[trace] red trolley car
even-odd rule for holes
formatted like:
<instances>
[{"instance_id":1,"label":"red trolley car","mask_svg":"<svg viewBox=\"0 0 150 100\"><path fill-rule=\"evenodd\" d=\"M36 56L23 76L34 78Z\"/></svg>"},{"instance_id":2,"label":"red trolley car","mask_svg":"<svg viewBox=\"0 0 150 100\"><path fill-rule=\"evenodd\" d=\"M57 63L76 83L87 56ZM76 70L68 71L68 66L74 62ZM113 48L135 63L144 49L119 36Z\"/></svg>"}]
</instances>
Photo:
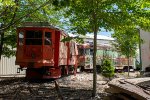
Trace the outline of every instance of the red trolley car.
<instances>
[{"instance_id":1,"label":"red trolley car","mask_svg":"<svg viewBox=\"0 0 150 100\"><path fill-rule=\"evenodd\" d=\"M78 54L77 47L76 43L72 41L66 42L61 42L61 40L67 36L69 36L62 31L57 28L53 27L47 23L39 22L37 23L26 23L21 27L17 28L17 37L18 35L17 44L16 61L16 65L18 65L21 67L18 69L26 69L26 78L30 79L35 78L41 79L58 78L62 76L62 75L66 75L70 73L76 73L77 65L77 56Z\"/></svg>"},{"instance_id":2,"label":"red trolley car","mask_svg":"<svg viewBox=\"0 0 150 100\"><path fill-rule=\"evenodd\" d=\"M89 43L85 43L83 44L79 44L78 47L78 53L79 51L78 60L78 67L81 68L81 71L88 70L90 71L93 70L93 59L92 50L94 50L90 48L92 48L90 44Z\"/></svg>"}]
</instances>

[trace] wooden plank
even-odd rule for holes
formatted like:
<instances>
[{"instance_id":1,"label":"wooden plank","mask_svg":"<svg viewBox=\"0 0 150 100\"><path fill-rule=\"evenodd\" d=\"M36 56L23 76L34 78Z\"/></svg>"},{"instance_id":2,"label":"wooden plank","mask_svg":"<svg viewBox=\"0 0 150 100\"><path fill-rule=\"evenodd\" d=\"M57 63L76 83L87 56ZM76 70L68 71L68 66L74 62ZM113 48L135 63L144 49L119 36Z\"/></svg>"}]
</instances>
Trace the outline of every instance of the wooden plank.
<instances>
[{"instance_id":1,"label":"wooden plank","mask_svg":"<svg viewBox=\"0 0 150 100\"><path fill-rule=\"evenodd\" d=\"M121 93L125 93L129 95L137 100L150 100L150 94L146 91L141 88L136 86L136 85L125 82L119 82L121 83L117 82L119 83L109 83L108 85L112 88Z\"/></svg>"}]
</instances>

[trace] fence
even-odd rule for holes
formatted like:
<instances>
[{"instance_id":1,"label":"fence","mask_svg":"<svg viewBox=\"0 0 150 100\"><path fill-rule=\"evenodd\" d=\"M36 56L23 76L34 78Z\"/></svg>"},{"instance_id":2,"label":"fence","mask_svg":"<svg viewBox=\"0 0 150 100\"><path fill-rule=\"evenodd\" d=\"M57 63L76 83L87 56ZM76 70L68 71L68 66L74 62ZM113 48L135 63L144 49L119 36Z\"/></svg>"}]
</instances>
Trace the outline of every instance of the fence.
<instances>
[{"instance_id":1,"label":"fence","mask_svg":"<svg viewBox=\"0 0 150 100\"><path fill-rule=\"evenodd\" d=\"M25 76L25 71L21 71L20 73L17 73L17 68L19 68L19 66L15 65L15 59L17 58L13 57L9 58L2 56L0 62L0 77L16 77Z\"/></svg>"}]
</instances>

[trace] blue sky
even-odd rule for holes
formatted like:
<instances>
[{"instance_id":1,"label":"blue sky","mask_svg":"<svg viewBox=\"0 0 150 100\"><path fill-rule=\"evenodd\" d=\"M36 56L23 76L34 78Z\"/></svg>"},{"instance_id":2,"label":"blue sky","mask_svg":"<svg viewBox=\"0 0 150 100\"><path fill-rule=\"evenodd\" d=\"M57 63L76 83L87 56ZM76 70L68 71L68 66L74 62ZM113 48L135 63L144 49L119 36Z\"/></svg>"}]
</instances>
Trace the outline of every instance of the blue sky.
<instances>
[{"instance_id":1,"label":"blue sky","mask_svg":"<svg viewBox=\"0 0 150 100\"><path fill-rule=\"evenodd\" d=\"M98 34L107 36L111 37L111 34L114 32L107 32L101 31L103 32L99 32Z\"/></svg>"},{"instance_id":2,"label":"blue sky","mask_svg":"<svg viewBox=\"0 0 150 100\"><path fill-rule=\"evenodd\" d=\"M113 31L106 31L106 29L102 28L101 29L101 30L98 34L111 37L111 34L113 34Z\"/></svg>"}]
</instances>

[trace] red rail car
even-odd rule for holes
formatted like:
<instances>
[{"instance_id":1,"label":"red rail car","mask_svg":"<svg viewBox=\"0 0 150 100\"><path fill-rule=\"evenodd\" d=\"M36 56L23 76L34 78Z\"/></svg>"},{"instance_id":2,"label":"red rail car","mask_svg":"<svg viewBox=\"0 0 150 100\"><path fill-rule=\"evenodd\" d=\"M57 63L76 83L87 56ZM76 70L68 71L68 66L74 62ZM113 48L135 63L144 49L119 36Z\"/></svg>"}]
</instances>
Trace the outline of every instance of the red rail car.
<instances>
[{"instance_id":1,"label":"red rail car","mask_svg":"<svg viewBox=\"0 0 150 100\"><path fill-rule=\"evenodd\" d=\"M67 36L69 36L63 32L63 31L51 26L47 23L26 23L22 26L24 27L19 27L17 30L18 39L17 40L17 44L16 61L16 65L20 65L20 69L26 69L26 78L30 79L34 78L45 79L54 78L58 78L62 76L62 75L66 75L70 73L76 73L77 65L77 53L78 55L77 47L76 43L72 41L66 42L61 42L61 40Z\"/></svg>"},{"instance_id":2,"label":"red rail car","mask_svg":"<svg viewBox=\"0 0 150 100\"><path fill-rule=\"evenodd\" d=\"M92 51L91 46L89 43L85 43L83 44L79 44L78 47L79 54L78 57L78 67L81 68L81 71L86 70L92 70L93 68L93 57L91 49Z\"/></svg>"}]
</instances>

